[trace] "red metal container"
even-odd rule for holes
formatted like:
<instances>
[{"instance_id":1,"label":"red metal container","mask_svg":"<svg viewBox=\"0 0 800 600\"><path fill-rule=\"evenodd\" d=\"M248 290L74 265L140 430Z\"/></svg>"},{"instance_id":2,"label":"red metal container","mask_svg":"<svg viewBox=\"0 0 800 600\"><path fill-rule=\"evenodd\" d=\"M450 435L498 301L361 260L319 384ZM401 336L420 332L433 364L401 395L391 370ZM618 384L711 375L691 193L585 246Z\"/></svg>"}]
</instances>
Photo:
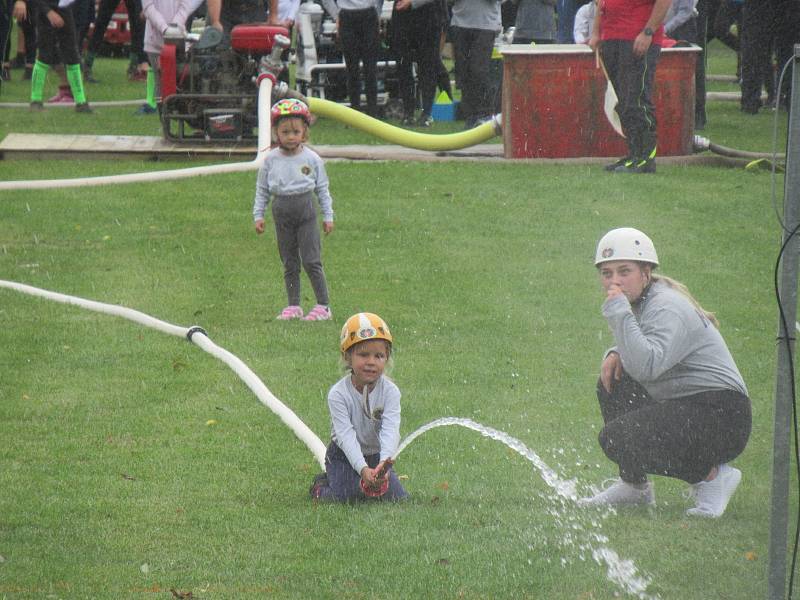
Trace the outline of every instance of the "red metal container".
<instances>
[{"instance_id":1,"label":"red metal container","mask_svg":"<svg viewBox=\"0 0 800 600\"><path fill-rule=\"evenodd\" d=\"M597 67L594 54L586 45L511 45L501 48L504 64L502 104L504 151L506 158L556 158L598 156L613 157L625 155L627 151L624 138L615 132L604 114L604 100L607 82L601 68ZM692 154L695 91L694 74L699 47L663 49L658 63L653 93L656 112L659 156Z\"/></svg>"},{"instance_id":2,"label":"red metal container","mask_svg":"<svg viewBox=\"0 0 800 600\"><path fill-rule=\"evenodd\" d=\"M280 35L289 36L289 32L286 28L278 26L270 26L262 24L246 24L234 26L231 32L231 46L235 51L248 52L258 54L265 54L270 52L274 43L275 36Z\"/></svg>"}]
</instances>

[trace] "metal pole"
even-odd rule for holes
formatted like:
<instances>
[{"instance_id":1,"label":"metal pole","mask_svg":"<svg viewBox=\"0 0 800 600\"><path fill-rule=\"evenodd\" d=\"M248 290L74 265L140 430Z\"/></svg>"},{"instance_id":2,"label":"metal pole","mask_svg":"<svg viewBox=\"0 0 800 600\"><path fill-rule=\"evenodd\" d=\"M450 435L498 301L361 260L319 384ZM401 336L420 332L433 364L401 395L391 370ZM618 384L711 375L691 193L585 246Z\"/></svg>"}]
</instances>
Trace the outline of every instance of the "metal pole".
<instances>
[{"instance_id":1,"label":"metal pole","mask_svg":"<svg viewBox=\"0 0 800 600\"><path fill-rule=\"evenodd\" d=\"M786 159L783 242L787 245L782 260L779 282L779 291L784 312L786 325L779 319L779 337L775 391L770 533L768 586L769 600L783 600L786 591L787 573L788 502L792 441L792 402L793 396L790 357L794 350L795 329L797 306L798 261L800 250L800 234L796 234L787 244L787 238L798 225L800 214L800 45L795 45L793 58L791 103L788 128L788 141Z\"/></svg>"}]
</instances>

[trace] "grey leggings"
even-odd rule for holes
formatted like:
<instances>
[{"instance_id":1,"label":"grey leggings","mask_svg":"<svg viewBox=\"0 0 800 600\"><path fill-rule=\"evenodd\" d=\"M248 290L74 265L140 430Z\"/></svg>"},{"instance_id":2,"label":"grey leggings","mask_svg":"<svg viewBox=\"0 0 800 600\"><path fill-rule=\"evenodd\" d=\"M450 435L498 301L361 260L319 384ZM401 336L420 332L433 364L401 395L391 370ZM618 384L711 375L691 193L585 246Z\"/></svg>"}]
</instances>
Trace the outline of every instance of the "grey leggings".
<instances>
[{"instance_id":1,"label":"grey leggings","mask_svg":"<svg viewBox=\"0 0 800 600\"><path fill-rule=\"evenodd\" d=\"M663 475L683 480L691 484L702 481L714 466L733 460L745 447L751 431L751 406L749 398L738 392L730 390L717 390L675 399L659 401L653 400L639 383L623 372L621 380L615 383L610 393L598 381L597 394L605 425L599 436L600 445L609 459L618 464L621 479L629 483L643 483L648 474Z\"/></svg>"},{"instance_id":2,"label":"grey leggings","mask_svg":"<svg viewBox=\"0 0 800 600\"><path fill-rule=\"evenodd\" d=\"M296 306L300 305L300 271L301 265L308 275L318 304L327 306L329 302L328 291L321 258L321 243L316 213L313 203L313 194L309 193L291 196L276 196L271 204L279 253L284 267L284 277L289 305Z\"/></svg>"}]
</instances>

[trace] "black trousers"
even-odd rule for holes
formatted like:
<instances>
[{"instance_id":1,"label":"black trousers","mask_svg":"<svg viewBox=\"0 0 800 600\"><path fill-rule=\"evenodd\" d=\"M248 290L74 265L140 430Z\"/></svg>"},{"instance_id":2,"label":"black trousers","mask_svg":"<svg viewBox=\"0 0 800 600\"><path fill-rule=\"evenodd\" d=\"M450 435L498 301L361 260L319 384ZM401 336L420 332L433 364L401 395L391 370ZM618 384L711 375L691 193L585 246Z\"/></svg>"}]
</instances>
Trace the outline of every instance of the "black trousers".
<instances>
[{"instance_id":1,"label":"black trousers","mask_svg":"<svg viewBox=\"0 0 800 600\"><path fill-rule=\"evenodd\" d=\"M698 0L697 7L698 14L695 21L697 34L696 43L700 46L701 50L696 64L695 79L695 127L704 127L706 123L706 71L707 45L708 35L707 31L708 25L708 16L707 0Z\"/></svg>"},{"instance_id":2,"label":"black trousers","mask_svg":"<svg viewBox=\"0 0 800 600\"><path fill-rule=\"evenodd\" d=\"M61 28L54 28L46 16L48 9L44 8L37 12L37 32L39 44L38 51L38 60L43 63L52 66L63 62L64 65L80 64L80 58L78 53L76 32L74 19L71 7L53 9L62 17L64 24Z\"/></svg>"},{"instance_id":3,"label":"black trousers","mask_svg":"<svg viewBox=\"0 0 800 600\"><path fill-rule=\"evenodd\" d=\"M456 84L462 91L460 110L467 123L493 114L494 104L494 91L490 79L491 58L494 45L495 35L493 31L458 27L452 27L451 32L454 44Z\"/></svg>"},{"instance_id":4,"label":"black trousers","mask_svg":"<svg viewBox=\"0 0 800 600\"><path fill-rule=\"evenodd\" d=\"M795 0L748 0L742 9L741 46L742 67L741 108L744 112L753 113L757 112L761 105L760 97L762 86L766 86L769 97L774 95L775 75L772 66L772 55L773 47L779 68L792 56L794 43L800 42L800 4ZM780 92L782 101L787 107L792 77L785 77L783 88Z\"/></svg>"},{"instance_id":5,"label":"black trousers","mask_svg":"<svg viewBox=\"0 0 800 600\"><path fill-rule=\"evenodd\" d=\"M415 80L413 66L416 62L419 94L423 113L430 115L434 99L441 62L439 47L442 27L439 21L439 7L435 4L428 4L419 8L393 12L391 24L392 30L392 49L396 59L400 92L405 117L413 116L416 106Z\"/></svg>"},{"instance_id":6,"label":"black trousers","mask_svg":"<svg viewBox=\"0 0 800 600\"><path fill-rule=\"evenodd\" d=\"M655 108L652 100L652 89L656 68L660 54L660 47L652 44L644 56L638 57L633 54L633 42L626 40L607 40L602 42L600 52L610 79L618 97L617 111L625 135L630 158L642 160L655 156L657 141Z\"/></svg>"},{"instance_id":7,"label":"black trousers","mask_svg":"<svg viewBox=\"0 0 800 600\"><path fill-rule=\"evenodd\" d=\"M347 75L347 86L351 107L355 109L360 109L361 103L361 72L359 63L363 63L364 81L364 90L367 102L367 113L377 118L377 63L380 45L379 34L379 17L377 11L371 8L356 10L341 10L339 14L340 24L339 34Z\"/></svg>"},{"instance_id":8,"label":"black trousers","mask_svg":"<svg viewBox=\"0 0 800 600\"><path fill-rule=\"evenodd\" d=\"M131 55L136 55L138 62L147 62L147 57L143 50L145 24L140 17L142 10L141 0L125 0L131 37ZM100 0L97 11L94 31L88 45L88 52L96 54L103 39L109 23L118 4L119 0Z\"/></svg>"},{"instance_id":9,"label":"black trousers","mask_svg":"<svg viewBox=\"0 0 800 600\"><path fill-rule=\"evenodd\" d=\"M609 394L598 380L597 395L605 425L599 436L600 444L607 457L618 465L622 480L631 483L644 483L648 474L668 476L693 484L704 480L714 466L731 461L745 449L751 430L751 406L749 398L738 392L727 390L701 393L678 399L659 401L651 399L644 388L624 372L621 380L615 383Z\"/></svg>"},{"instance_id":10,"label":"black trousers","mask_svg":"<svg viewBox=\"0 0 800 600\"><path fill-rule=\"evenodd\" d=\"M705 31L705 22L702 23L703 27L703 39L700 41L698 32L700 23L699 22L699 17L692 17L684 23L676 28L670 33L670 37L677 40L694 43L701 47L701 51L697 56L695 68L695 124L705 125L705 41L704 37Z\"/></svg>"}]
</instances>

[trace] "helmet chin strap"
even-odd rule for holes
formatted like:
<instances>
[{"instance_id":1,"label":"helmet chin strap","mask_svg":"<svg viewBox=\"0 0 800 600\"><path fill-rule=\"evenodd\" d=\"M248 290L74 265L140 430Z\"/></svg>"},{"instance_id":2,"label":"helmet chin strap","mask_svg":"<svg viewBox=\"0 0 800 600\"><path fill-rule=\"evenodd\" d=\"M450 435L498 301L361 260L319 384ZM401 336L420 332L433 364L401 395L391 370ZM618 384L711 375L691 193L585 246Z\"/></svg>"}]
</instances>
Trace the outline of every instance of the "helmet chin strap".
<instances>
[{"instance_id":1,"label":"helmet chin strap","mask_svg":"<svg viewBox=\"0 0 800 600\"><path fill-rule=\"evenodd\" d=\"M362 408L367 416L371 418L371 412L369 404L369 386L366 384L364 384L361 396L361 400Z\"/></svg>"}]
</instances>

